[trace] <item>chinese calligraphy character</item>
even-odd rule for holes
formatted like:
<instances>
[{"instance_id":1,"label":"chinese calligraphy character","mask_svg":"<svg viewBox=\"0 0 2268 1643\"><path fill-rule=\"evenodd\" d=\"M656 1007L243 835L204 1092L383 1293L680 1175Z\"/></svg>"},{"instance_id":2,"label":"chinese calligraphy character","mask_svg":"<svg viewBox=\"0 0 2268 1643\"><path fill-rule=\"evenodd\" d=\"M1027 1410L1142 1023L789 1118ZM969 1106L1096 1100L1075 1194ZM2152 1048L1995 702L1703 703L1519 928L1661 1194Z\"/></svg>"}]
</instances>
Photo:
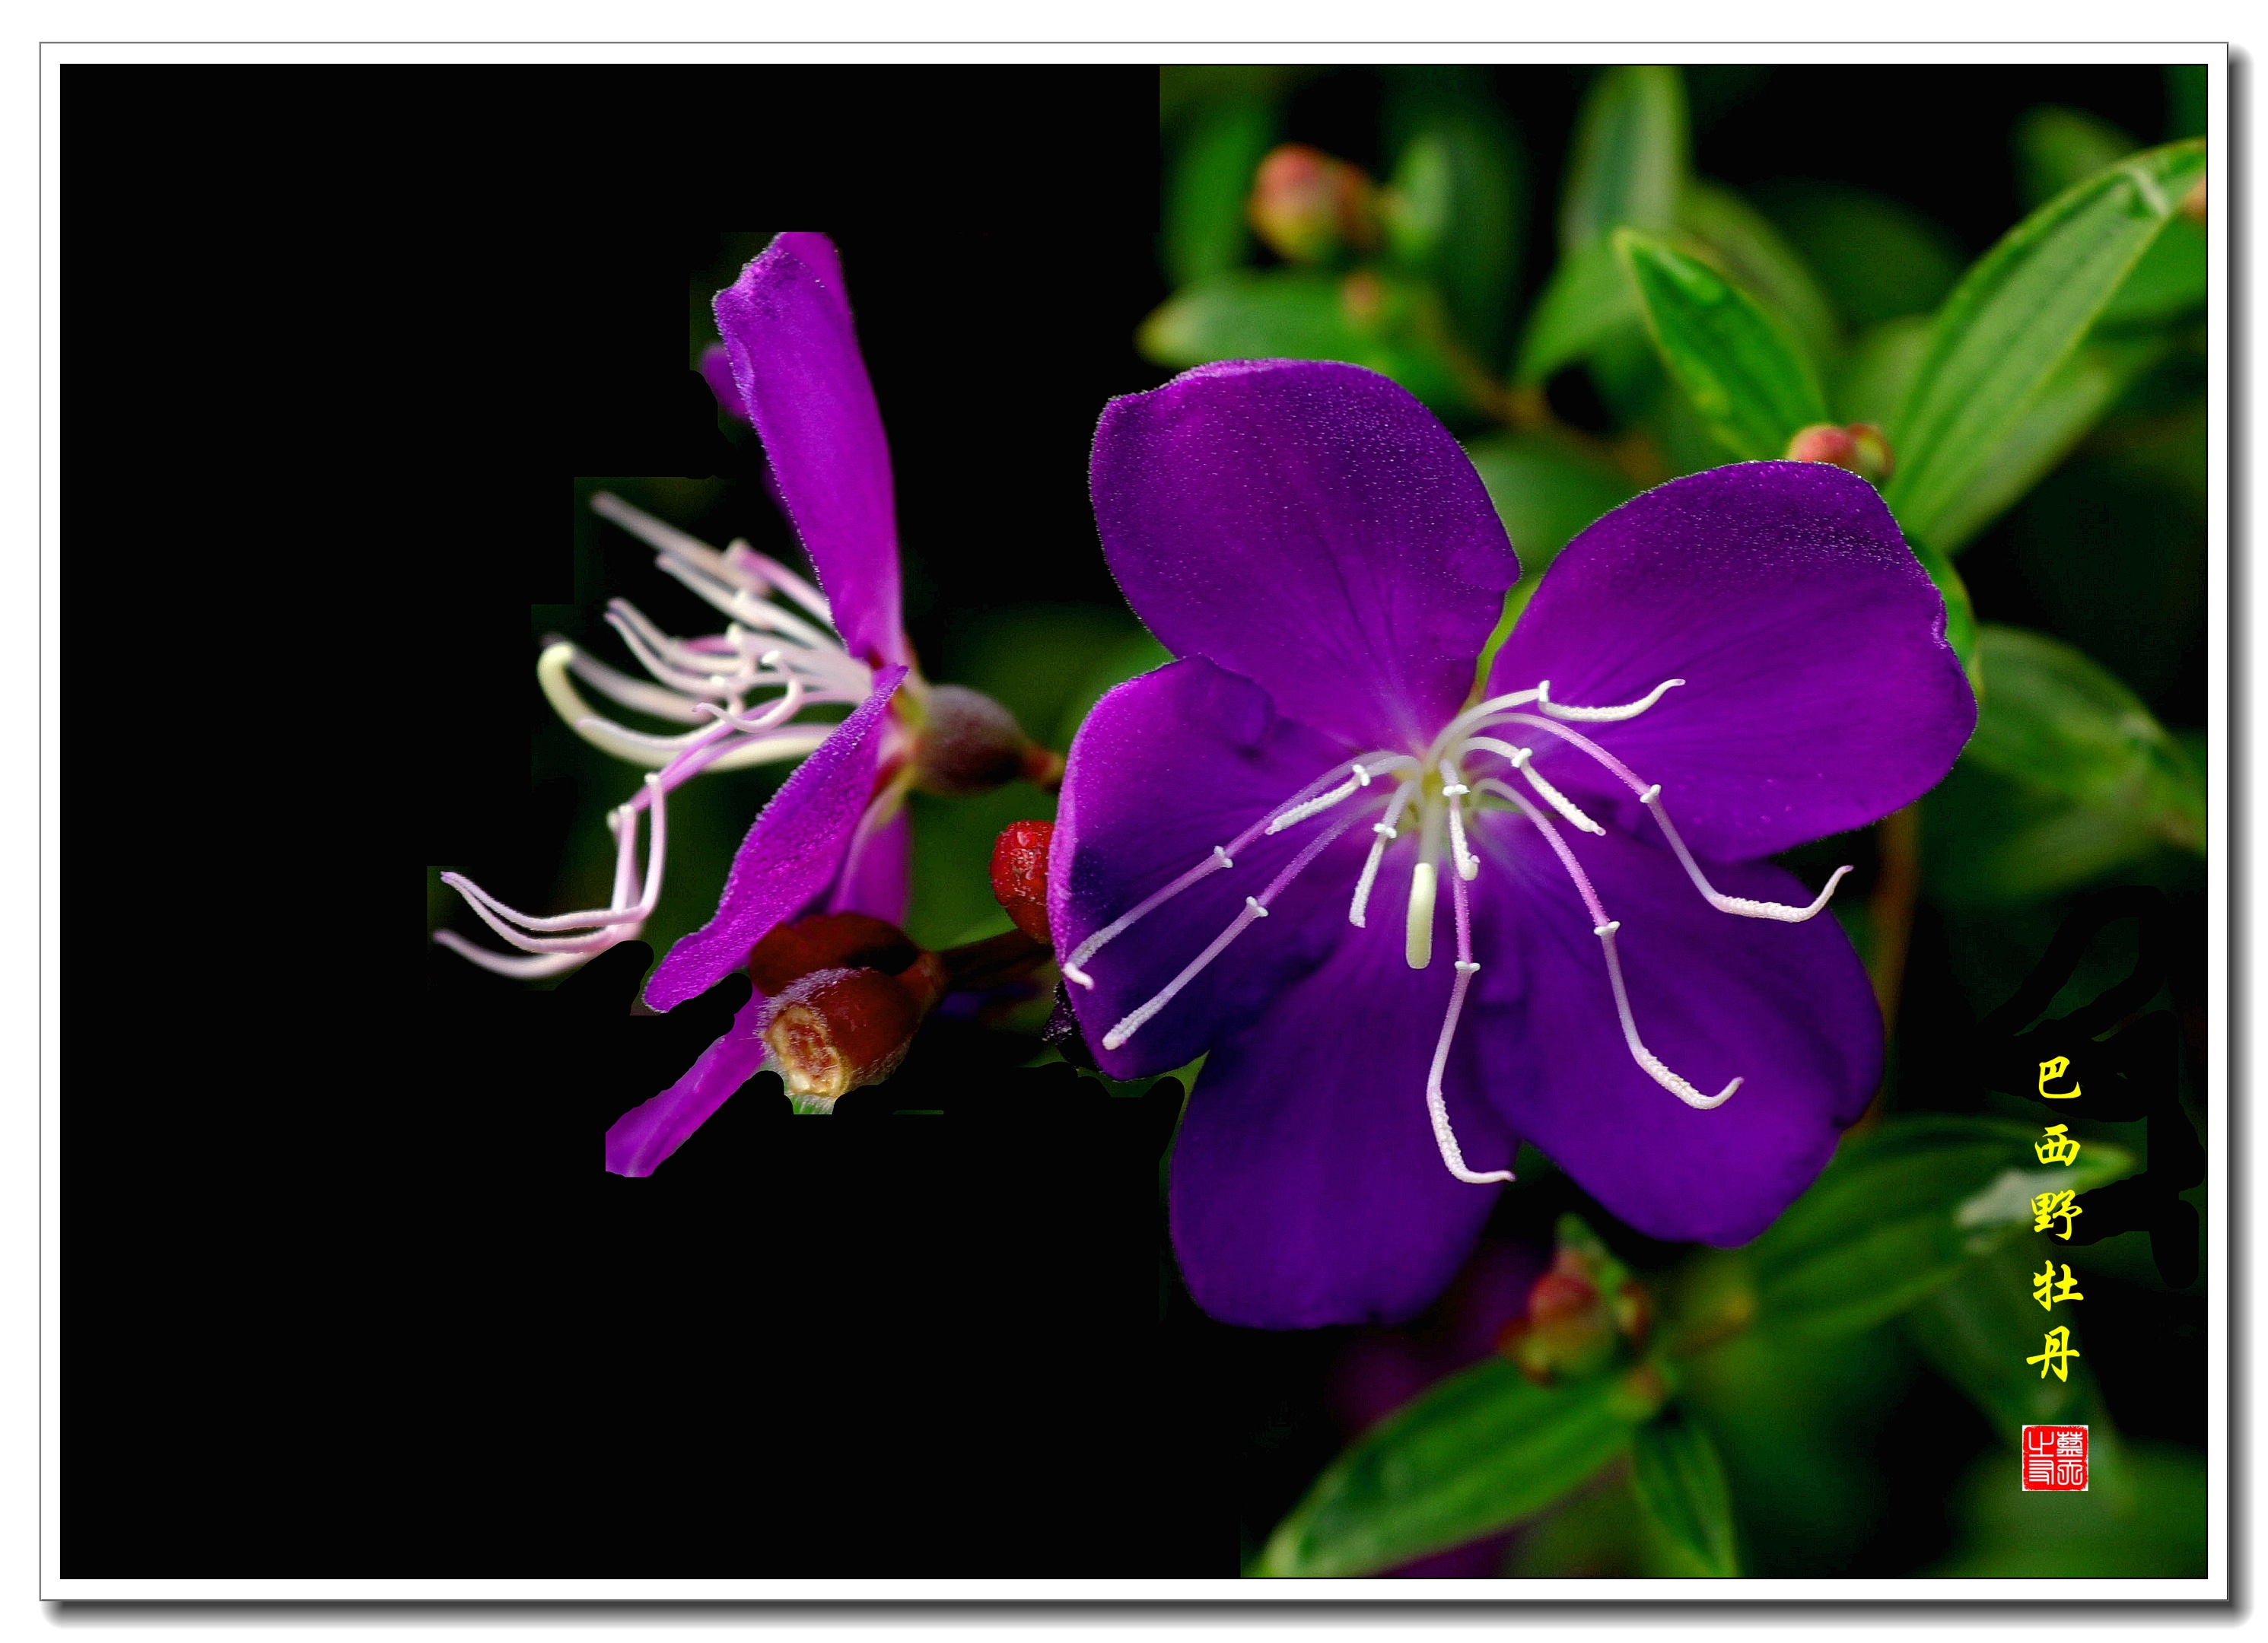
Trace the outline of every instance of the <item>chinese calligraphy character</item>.
<instances>
[{"instance_id":1,"label":"chinese calligraphy character","mask_svg":"<svg viewBox=\"0 0 2268 1643\"><path fill-rule=\"evenodd\" d=\"M2046 1127L2042 1141L2034 1143L2036 1154L2043 1163L2058 1163L2067 1167L2073 1164L2081 1148L2081 1143L2068 1137L2066 1126L2062 1124Z\"/></svg>"},{"instance_id":2,"label":"chinese calligraphy character","mask_svg":"<svg viewBox=\"0 0 2268 1643\"><path fill-rule=\"evenodd\" d=\"M2087 1488L2088 1428L2084 1426L2027 1426L2022 1428L2022 1489L2027 1490L2083 1491Z\"/></svg>"},{"instance_id":3,"label":"chinese calligraphy character","mask_svg":"<svg viewBox=\"0 0 2268 1643\"><path fill-rule=\"evenodd\" d=\"M2066 1241L2071 1238L2073 1219L2085 1211L2073 1201L2075 1194L2072 1189L2060 1192L2038 1194L2030 1200L2035 1217L2035 1232L2049 1230L2056 1218L2062 1217L2065 1228L2058 1236Z\"/></svg>"},{"instance_id":4,"label":"chinese calligraphy character","mask_svg":"<svg viewBox=\"0 0 2268 1643\"><path fill-rule=\"evenodd\" d=\"M2039 1075L2038 1093L2042 1097L2049 1099L2067 1099L2079 1097L2082 1092L2080 1087L2075 1084L2069 1091L2051 1091L2047 1087L2049 1083L2066 1075L2070 1068L2069 1058L2058 1055L2042 1061L2038 1065Z\"/></svg>"},{"instance_id":5,"label":"chinese calligraphy character","mask_svg":"<svg viewBox=\"0 0 2268 1643\"><path fill-rule=\"evenodd\" d=\"M2035 1300L2045 1309L2051 1309L2056 1302L2083 1300L2084 1295L2075 1289L2075 1281L2068 1264L2063 1265L2060 1283L2055 1278L2056 1263L2050 1261L2042 1273L2032 1275Z\"/></svg>"},{"instance_id":6,"label":"chinese calligraphy character","mask_svg":"<svg viewBox=\"0 0 2268 1643\"><path fill-rule=\"evenodd\" d=\"M2041 1377L2043 1381L2051 1368L2060 1381L2068 1381L2068 1361L2083 1354L2069 1345L2069 1329L2065 1326L2059 1326L2045 1333L2043 1353L2029 1357L2024 1361L2041 1365Z\"/></svg>"}]
</instances>

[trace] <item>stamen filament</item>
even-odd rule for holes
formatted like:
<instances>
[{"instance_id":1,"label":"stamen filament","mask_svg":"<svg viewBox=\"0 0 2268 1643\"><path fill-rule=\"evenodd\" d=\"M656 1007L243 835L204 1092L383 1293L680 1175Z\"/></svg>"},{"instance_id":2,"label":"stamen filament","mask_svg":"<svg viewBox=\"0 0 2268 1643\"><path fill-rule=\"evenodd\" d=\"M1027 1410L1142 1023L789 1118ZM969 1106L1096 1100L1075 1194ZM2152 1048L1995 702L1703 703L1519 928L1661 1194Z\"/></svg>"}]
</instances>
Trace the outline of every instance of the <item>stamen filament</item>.
<instances>
[{"instance_id":1,"label":"stamen filament","mask_svg":"<svg viewBox=\"0 0 2268 1643\"><path fill-rule=\"evenodd\" d=\"M1102 1048L1116 1051L1160 1010L1252 923L1268 914L1268 905L1329 846L1341 837L1360 818L1358 811L1313 840L1256 897L1247 896L1245 907L1214 941L1160 991L1112 1027L1104 1036Z\"/></svg>"},{"instance_id":2,"label":"stamen filament","mask_svg":"<svg viewBox=\"0 0 2268 1643\"><path fill-rule=\"evenodd\" d=\"M1438 766L1444 783L1442 790L1446 800L1453 859L1461 880L1469 881L1476 877L1479 867L1478 860L1469 848L1462 808L1462 798L1470 791L1462 781L1454 766L1445 759Z\"/></svg>"},{"instance_id":3,"label":"stamen filament","mask_svg":"<svg viewBox=\"0 0 2268 1643\"><path fill-rule=\"evenodd\" d=\"M1536 705L1543 713L1554 718L1582 722L1613 722L1631 719L1650 708L1668 689L1686 684L1681 678L1664 680L1640 700L1617 707L1580 707L1555 704L1548 698L1549 681L1540 681L1535 692Z\"/></svg>"},{"instance_id":4,"label":"stamen filament","mask_svg":"<svg viewBox=\"0 0 2268 1643\"><path fill-rule=\"evenodd\" d=\"M1349 921L1357 928L1366 928L1366 906L1387 844L1397 836L1396 824L1406 803L1416 790L1415 782L1404 782L1396 788L1383 820L1373 825L1376 836L1366 856L1350 910Z\"/></svg>"},{"instance_id":5,"label":"stamen filament","mask_svg":"<svg viewBox=\"0 0 2268 1643\"><path fill-rule=\"evenodd\" d=\"M1511 1170L1476 1172L1468 1168L1451 1125L1441 1085L1446 1062L1470 980L1479 967L1471 958L1469 912L1462 877L1450 881L1455 913L1458 953L1450 1000L1429 1070L1425 1097L1434 1137L1445 1165L1456 1179L1483 1185L1515 1179Z\"/></svg>"},{"instance_id":6,"label":"stamen filament","mask_svg":"<svg viewBox=\"0 0 2268 1643\"><path fill-rule=\"evenodd\" d=\"M1688 1105L1705 1111L1721 1104L1736 1091L1745 1079L1737 1075L1715 1097L1705 1096L1649 1051L1638 1035L1622 974L1614 938L1620 923L1608 919L1591 884L1555 827L1525 796L1501 781L1491 777L1477 784L1505 797L1520 808L1543 835L1573 882L1593 921L1594 934L1600 937L1627 1048L1637 1064L1660 1084Z\"/></svg>"},{"instance_id":7,"label":"stamen filament","mask_svg":"<svg viewBox=\"0 0 2268 1643\"><path fill-rule=\"evenodd\" d=\"M1494 752L1505 757L1543 799L1570 824L1592 835L1604 836L1605 829L1581 810L1560 791L1530 766L1533 749L1515 746L1494 737L1474 737L1462 744L1465 749Z\"/></svg>"},{"instance_id":8,"label":"stamen filament","mask_svg":"<svg viewBox=\"0 0 2268 1643\"><path fill-rule=\"evenodd\" d=\"M1719 911L1738 916L1769 919L1791 923L1807 921L1826 906L1843 877L1854 869L1848 864L1837 868L1813 903L1802 907L1726 895L1716 891L1703 874L1660 802L1660 785L1656 783L1639 796L1661 827L1692 883L1707 901Z\"/></svg>"}]
</instances>

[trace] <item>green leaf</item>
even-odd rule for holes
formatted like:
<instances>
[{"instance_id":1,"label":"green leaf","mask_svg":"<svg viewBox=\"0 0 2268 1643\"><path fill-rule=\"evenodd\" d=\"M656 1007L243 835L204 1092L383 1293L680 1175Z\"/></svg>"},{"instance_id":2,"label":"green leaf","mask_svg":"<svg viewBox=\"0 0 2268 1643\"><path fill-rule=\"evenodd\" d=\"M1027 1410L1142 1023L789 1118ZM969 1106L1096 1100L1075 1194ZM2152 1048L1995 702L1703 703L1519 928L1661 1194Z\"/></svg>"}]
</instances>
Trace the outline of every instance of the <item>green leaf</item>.
<instances>
[{"instance_id":1,"label":"green leaf","mask_svg":"<svg viewBox=\"0 0 2268 1643\"><path fill-rule=\"evenodd\" d=\"M1928 350L1931 326L1926 315L1910 315L1874 325L1855 339L1834 385L1832 395L1836 421L1888 424L1904 400Z\"/></svg>"},{"instance_id":2,"label":"green leaf","mask_svg":"<svg viewBox=\"0 0 2268 1643\"><path fill-rule=\"evenodd\" d=\"M1571 255L1602 241L1618 225L1658 231L1671 227L1688 166L1688 119L1683 81L1675 68L1658 65L1618 65L1602 69L1592 84L1578 117L1560 214L1562 255Z\"/></svg>"},{"instance_id":3,"label":"green leaf","mask_svg":"<svg viewBox=\"0 0 2268 1643\"><path fill-rule=\"evenodd\" d=\"M1822 1338L1854 1333L1901 1314L1958 1274L1970 1262L2033 1224L2029 1199L2044 1190L2084 1192L2132 1173L2138 1163L2126 1148L2092 1141L2072 1167L2039 1165L2031 1149L2040 1130L2001 1119L1931 1115L1894 1119L1844 1144L1818 1181L1754 1243L1760 1323Z\"/></svg>"},{"instance_id":4,"label":"green leaf","mask_svg":"<svg viewBox=\"0 0 2268 1643\"><path fill-rule=\"evenodd\" d=\"M1457 332L1492 368L1501 366L1518 262L1526 177L1519 152L1501 117L1491 106L1458 102L1423 112L1406 139L1381 203L1389 248L1399 265L1432 279L1440 290Z\"/></svg>"},{"instance_id":5,"label":"green leaf","mask_svg":"<svg viewBox=\"0 0 2268 1643\"><path fill-rule=\"evenodd\" d=\"M1346 1577L1371 1574L1486 1535L1537 1513L1587 1479L1624 1451L1636 1429L1659 1409L1668 1389L1651 1368L1549 1388L1534 1385L1502 1358L1493 1357L1437 1383L1356 1440L1320 1477L1276 1529L1250 1572L1265 1576Z\"/></svg>"},{"instance_id":6,"label":"green leaf","mask_svg":"<svg viewBox=\"0 0 2268 1643\"><path fill-rule=\"evenodd\" d=\"M1610 338L1639 320L1637 302L1611 245L1603 240L1562 258L1530 312L1514 376L1521 385L1538 385L1563 368L1587 356Z\"/></svg>"},{"instance_id":7,"label":"green leaf","mask_svg":"<svg viewBox=\"0 0 2268 1643\"><path fill-rule=\"evenodd\" d=\"M2019 1487L2016 1458L1997 1452L1980 1461L1960 1491L1955 1515L1962 1529L1950 1557L1925 1573L1940 1578L2058 1579L2083 1585L2113 1577L2203 1579L2208 1573L2209 1516L2205 1457L2194 1449L2136 1444L2124 1458L2132 1484L2118 1491L2095 1485L2079 1492L2025 1492Z\"/></svg>"},{"instance_id":8,"label":"green leaf","mask_svg":"<svg viewBox=\"0 0 2268 1643\"><path fill-rule=\"evenodd\" d=\"M1609 463L1550 433L1502 433L1470 441L1466 449L1488 492L1518 556L1522 576L1507 597L1506 632L1557 554L1580 530L1636 493L1629 479Z\"/></svg>"},{"instance_id":9,"label":"green leaf","mask_svg":"<svg viewBox=\"0 0 2268 1643\"><path fill-rule=\"evenodd\" d=\"M2205 166L2204 144L2193 142L2146 151L2073 188L2026 218L1970 269L1938 314L1927 355L1907 400L1888 430L1898 463L1884 496L1908 534L1934 540L1939 517L1958 500L2037 393L2075 348Z\"/></svg>"},{"instance_id":10,"label":"green leaf","mask_svg":"<svg viewBox=\"0 0 2268 1643\"><path fill-rule=\"evenodd\" d=\"M2019 628L1988 624L1979 646L1986 682L1977 729L1953 776L1930 800L1926 818L1926 862L1934 888L1953 900L1983 903L2023 900L2072 888L2164 846L2203 853L2206 818L2205 781L2185 751L2124 684L2061 640Z\"/></svg>"},{"instance_id":11,"label":"green leaf","mask_svg":"<svg viewBox=\"0 0 2268 1643\"><path fill-rule=\"evenodd\" d=\"M1830 356L1837 346L1838 326L1831 300L1801 257L1764 216L1733 190L1703 180L1690 180L1679 194L1676 225L1711 248L1726 274L1743 289L1815 360Z\"/></svg>"},{"instance_id":12,"label":"green leaf","mask_svg":"<svg viewBox=\"0 0 2268 1643\"><path fill-rule=\"evenodd\" d=\"M1731 1498L1721 1460L1707 1434L1674 1405L1638 1433L1632 1449L1634 1493L1668 1544L1700 1574L1718 1579L1739 1575Z\"/></svg>"},{"instance_id":13,"label":"green leaf","mask_svg":"<svg viewBox=\"0 0 2268 1643\"><path fill-rule=\"evenodd\" d=\"M1612 240L1633 283L1650 334L1665 366L1705 422L1736 458L1769 460L1783 456L1791 436L1806 425L1826 421L1827 408L1810 363L1753 299L1702 261L1626 227L1616 231Z\"/></svg>"},{"instance_id":14,"label":"green leaf","mask_svg":"<svg viewBox=\"0 0 2268 1643\"><path fill-rule=\"evenodd\" d=\"M2106 1419L2085 1353L2068 1366L2068 1379L2041 1375L2025 1359L2039 1353L2044 1332L2058 1324L2076 1327L2086 1310L2064 1305L2045 1311L2035 1302L2033 1280L2038 1267L2053 1260L2058 1273L2076 1256L2079 1295L2085 1295L2088 1249L2063 1250L2058 1240L2042 1235L2034 1251L2020 1242L1980 1258L1914 1308L1902 1322L1908 1336L1940 1372L1975 1402L2003 1443L2015 1449L2023 1424L2098 1423Z\"/></svg>"},{"instance_id":15,"label":"green leaf","mask_svg":"<svg viewBox=\"0 0 2268 1643\"><path fill-rule=\"evenodd\" d=\"M1276 122L1273 107L1258 98L1233 97L1197 112L1174 159L1164 191L1163 259L1168 276L1176 287L1235 268L1246 261L1250 244L1245 206L1257 167L1274 141Z\"/></svg>"},{"instance_id":16,"label":"green leaf","mask_svg":"<svg viewBox=\"0 0 2268 1643\"><path fill-rule=\"evenodd\" d=\"M1861 328L1905 315L1926 314L1934 310L1959 277L1962 261L1960 246L1942 227L1894 199L1835 184L1796 181L1755 191L1764 210L1818 277L1849 325Z\"/></svg>"},{"instance_id":17,"label":"green leaf","mask_svg":"<svg viewBox=\"0 0 2268 1643\"><path fill-rule=\"evenodd\" d=\"M1991 459L1977 469L1965 489L1948 502L1937 517L1932 541L1954 555L2059 464L2134 382L2170 351L2170 342L2153 338L2135 341L2090 342L2068 356L2001 439Z\"/></svg>"},{"instance_id":18,"label":"green leaf","mask_svg":"<svg viewBox=\"0 0 2268 1643\"><path fill-rule=\"evenodd\" d=\"M1422 289L1361 271L1344 276L1300 268L1260 271L1235 270L1199 282L1181 290L1150 315L1138 333L1137 344L1146 357L1160 364L1183 367L1226 359L1275 357L1341 360L1390 376L1435 410L1469 411L1470 404L1454 364L1433 341L1440 321L1436 299Z\"/></svg>"},{"instance_id":19,"label":"green leaf","mask_svg":"<svg viewBox=\"0 0 2268 1643\"><path fill-rule=\"evenodd\" d=\"M2043 204L2067 188L2098 173L2141 147L2132 136L2110 122L2078 108L2045 105L2033 109L2020 119L2013 134L2021 192L2028 209Z\"/></svg>"},{"instance_id":20,"label":"green leaf","mask_svg":"<svg viewBox=\"0 0 2268 1643\"><path fill-rule=\"evenodd\" d=\"M2210 262L2205 229L2186 216L2177 216L2167 223L2097 321L2098 332L2162 326L2184 318L2202 307L2208 295Z\"/></svg>"}]
</instances>

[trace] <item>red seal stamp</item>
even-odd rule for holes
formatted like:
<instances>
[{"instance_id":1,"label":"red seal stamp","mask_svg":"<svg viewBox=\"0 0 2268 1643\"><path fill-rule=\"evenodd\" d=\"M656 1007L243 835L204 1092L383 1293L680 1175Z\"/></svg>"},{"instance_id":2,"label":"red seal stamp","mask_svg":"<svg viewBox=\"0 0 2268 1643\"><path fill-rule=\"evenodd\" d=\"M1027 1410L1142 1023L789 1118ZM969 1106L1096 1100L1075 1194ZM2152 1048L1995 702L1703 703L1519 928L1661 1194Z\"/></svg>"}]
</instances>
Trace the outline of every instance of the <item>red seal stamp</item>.
<instances>
[{"instance_id":1,"label":"red seal stamp","mask_svg":"<svg viewBox=\"0 0 2268 1643\"><path fill-rule=\"evenodd\" d=\"M2022 1429L2021 1458L2021 1486L2024 1491L2083 1492L2088 1489L2088 1428L2085 1425L2066 1426L2026 1425Z\"/></svg>"}]
</instances>

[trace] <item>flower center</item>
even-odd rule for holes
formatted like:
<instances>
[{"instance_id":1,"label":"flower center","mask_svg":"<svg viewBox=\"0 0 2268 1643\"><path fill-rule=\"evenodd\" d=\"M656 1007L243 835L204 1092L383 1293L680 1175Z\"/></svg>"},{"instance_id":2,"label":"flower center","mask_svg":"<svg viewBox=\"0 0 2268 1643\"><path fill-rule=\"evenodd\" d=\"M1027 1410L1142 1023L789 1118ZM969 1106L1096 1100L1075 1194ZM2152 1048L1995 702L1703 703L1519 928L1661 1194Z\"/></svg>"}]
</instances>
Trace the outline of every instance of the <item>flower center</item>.
<instances>
[{"instance_id":1,"label":"flower center","mask_svg":"<svg viewBox=\"0 0 2268 1643\"><path fill-rule=\"evenodd\" d=\"M1650 784L1571 724L1618 722L1646 713L1683 680L1669 678L1637 701L1609 708L1551 702L1549 682L1480 702L1456 715L1420 754L1373 751L1329 771L1267 812L1241 833L1085 940L1061 961L1064 977L1082 987L1094 985L1085 965L1132 925L1205 877L1235 870L1235 856L1256 840L1329 816L1331 819L1165 987L1110 1027L1102 1038L1106 1051L1122 1047L1219 957L1325 849L1367 818L1373 837L1349 906L1349 923L1366 929L1370 901L1389 854L1412 855L1403 921L1404 957L1412 970L1430 969L1445 845L1455 950L1449 994L1425 1083L1425 1104L1443 1163L1456 1177L1480 1185L1513 1179L1510 1170L1476 1172L1467 1168L1448 1118L1441 1080L1472 977L1472 909L1467 886L1482 870L1470 839L1485 818L1515 811L1543 838L1580 896L1598 939L1627 1051L1654 1082L1690 1107L1710 1110L1729 1099L1745 1080L1736 1075L1714 1096L1706 1095L1647 1049L1639 1034L1616 943L1622 924L1609 916L1572 849L1546 810L1580 833L1603 838L1607 830L1532 766L1536 752L1557 741L1586 756L1636 794L1660 827L1697 891L1716 910L1734 916L1801 923L1822 911L1849 866L1838 868L1813 903L1801 907L1721 894L1709 883L1662 804L1660 784Z\"/></svg>"}]
</instances>

